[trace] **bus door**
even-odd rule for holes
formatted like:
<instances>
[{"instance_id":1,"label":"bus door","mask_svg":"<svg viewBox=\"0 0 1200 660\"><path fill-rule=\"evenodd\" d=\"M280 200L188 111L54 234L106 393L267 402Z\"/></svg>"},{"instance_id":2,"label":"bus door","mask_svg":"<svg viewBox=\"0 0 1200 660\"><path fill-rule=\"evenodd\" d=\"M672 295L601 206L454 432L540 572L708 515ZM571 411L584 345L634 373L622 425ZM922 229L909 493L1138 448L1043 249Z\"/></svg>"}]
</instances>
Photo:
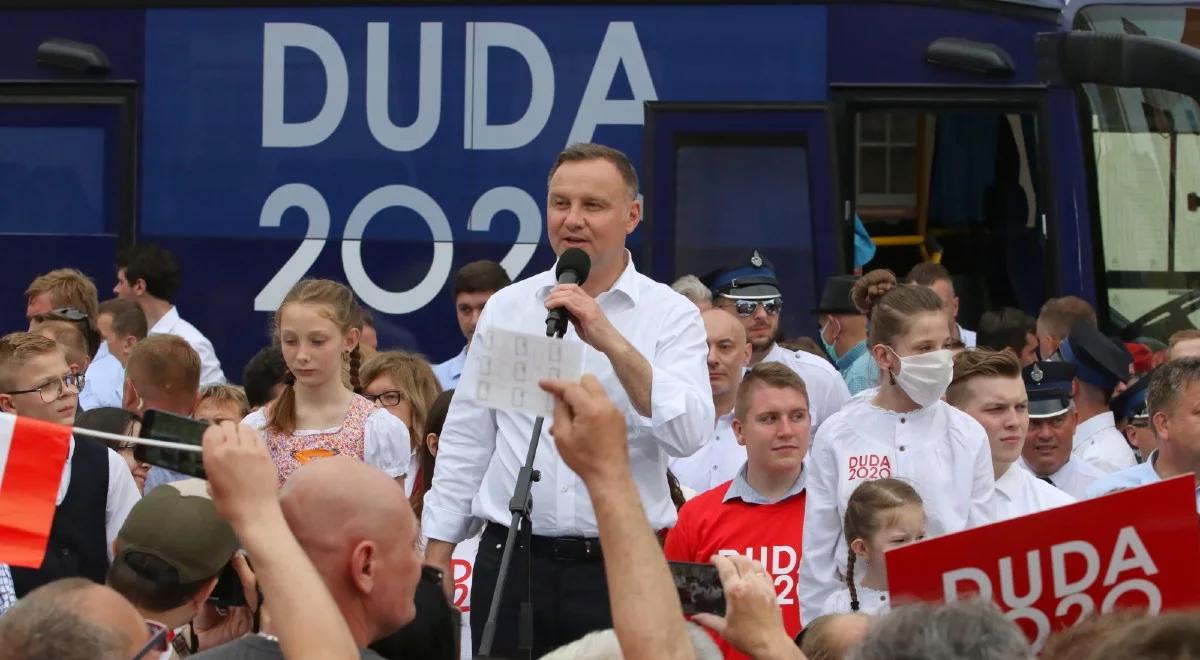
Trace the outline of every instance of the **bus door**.
<instances>
[{"instance_id":1,"label":"bus door","mask_svg":"<svg viewBox=\"0 0 1200 660\"><path fill-rule=\"evenodd\" d=\"M0 239L5 247L5 274L11 281L26 282L51 269L69 266L91 273L112 273L113 281L97 281L102 294L115 280L113 257L119 244L132 238L135 209L135 141L136 135L135 88L132 83L84 82L1 82L0 91ZM1 319L7 329L25 326L24 307L11 306Z\"/></svg>"},{"instance_id":2,"label":"bus door","mask_svg":"<svg viewBox=\"0 0 1200 660\"><path fill-rule=\"evenodd\" d=\"M1049 242L1054 238L1046 190L1042 139L1044 89L1031 87L954 89L835 87L844 204L851 206L876 245L876 255L863 269L886 267L903 277L913 265L922 261L940 261L955 276L955 288L960 300L958 323L972 329L984 311L1005 306L1018 307L1034 315L1052 286Z\"/></svg>"},{"instance_id":3,"label":"bus door","mask_svg":"<svg viewBox=\"0 0 1200 660\"><path fill-rule=\"evenodd\" d=\"M642 236L643 260L656 280L669 282L687 273L702 277L715 269L749 260L755 249L775 265L785 299L780 328L789 337L811 334L816 322L811 313L825 277L842 271L840 232L831 199L836 170L831 161L829 116L824 105L774 104L765 105L650 102L646 111L646 145L643 166L646 226Z\"/></svg>"}]
</instances>

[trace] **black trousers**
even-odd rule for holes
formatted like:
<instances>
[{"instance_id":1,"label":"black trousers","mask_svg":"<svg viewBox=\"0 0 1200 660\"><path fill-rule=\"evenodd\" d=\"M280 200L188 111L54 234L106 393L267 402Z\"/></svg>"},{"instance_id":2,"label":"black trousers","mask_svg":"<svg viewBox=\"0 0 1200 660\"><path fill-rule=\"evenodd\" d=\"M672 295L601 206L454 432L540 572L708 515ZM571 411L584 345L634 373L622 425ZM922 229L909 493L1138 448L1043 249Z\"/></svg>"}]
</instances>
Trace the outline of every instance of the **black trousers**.
<instances>
[{"instance_id":1,"label":"black trousers","mask_svg":"<svg viewBox=\"0 0 1200 660\"><path fill-rule=\"evenodd\" d=\"M524 594L531 589L533 658L538 658L591 632L613 627L603 561L599 556L584 558L555 558L546 539L535 537L533 556L520 544L522 536L517 534L518 547L512 560L496 628L492 657L529 658L528 651L519 650L519 611ZM478 652L499 572L507 528L501 525L489 524L482 536L475 564L470 613L473 651Z\"/></svg>"}]
</instances>

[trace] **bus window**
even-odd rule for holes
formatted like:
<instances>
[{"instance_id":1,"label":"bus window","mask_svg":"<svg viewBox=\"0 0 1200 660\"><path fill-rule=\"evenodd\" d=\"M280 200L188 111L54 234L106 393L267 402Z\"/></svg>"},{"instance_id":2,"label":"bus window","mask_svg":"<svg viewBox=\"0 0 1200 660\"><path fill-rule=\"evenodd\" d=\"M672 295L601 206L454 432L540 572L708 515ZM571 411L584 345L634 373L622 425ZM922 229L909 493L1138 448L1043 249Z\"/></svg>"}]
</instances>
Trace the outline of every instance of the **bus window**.
<instances>
[{"instance_id":1,"label":"bus window","mask_svg":"<svg viewBox=\"0 0 1200 660\"><path fill-rule=\"evenodd\" d=\"M0 181L5 182L0 192L0 233L104 234L104 133L102 129L91 127L26 127L0 126Z\"/></svg>"},{"instance_id":2,"label":"bus window","mask_svg":"<svg viewBox=\"0 0 1200 660\"><path fill-rule=\"evenodd\" d=\"M1089 83L1083 85L1090 124L1096 200L1098 204L1102 276L1099 294L1111 321L1125 332L1125 338L1165 342L1174 331L1196 326L1200 315L1191 291L1200 287L1200 109L1193 98L1173 92L1142 88L1120 88ZM1081 10L1076 26L1100 31L1158 37L1200 48L1200 12L1191 8L1103 5Z\"/></svg>"}]
</instances>

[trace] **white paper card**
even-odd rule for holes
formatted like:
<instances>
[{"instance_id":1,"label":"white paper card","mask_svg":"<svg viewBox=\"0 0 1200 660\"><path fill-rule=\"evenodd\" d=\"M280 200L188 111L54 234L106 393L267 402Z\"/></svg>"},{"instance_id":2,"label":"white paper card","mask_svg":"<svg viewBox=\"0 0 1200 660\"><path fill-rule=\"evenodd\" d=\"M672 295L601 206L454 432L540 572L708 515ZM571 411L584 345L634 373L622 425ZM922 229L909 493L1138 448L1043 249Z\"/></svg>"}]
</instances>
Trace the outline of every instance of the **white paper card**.
<instances>
[{"instance_id":1,"label":"white paper card","mask_svg":"<svg viewBox=\"0 0 1200 660\"><path fill-rule=\"evenodd\" d=\"M537 386L540 379L561 379L577 381L581 378L583 363L583 343L576 341L567 341L537 335L492 328L484 334L477 333L473 338L461 378L456 390L456 396L463 396L479 405L494 409L542 416L548 419L553 416L554 398Z\"/></svg>"}]
</instances>

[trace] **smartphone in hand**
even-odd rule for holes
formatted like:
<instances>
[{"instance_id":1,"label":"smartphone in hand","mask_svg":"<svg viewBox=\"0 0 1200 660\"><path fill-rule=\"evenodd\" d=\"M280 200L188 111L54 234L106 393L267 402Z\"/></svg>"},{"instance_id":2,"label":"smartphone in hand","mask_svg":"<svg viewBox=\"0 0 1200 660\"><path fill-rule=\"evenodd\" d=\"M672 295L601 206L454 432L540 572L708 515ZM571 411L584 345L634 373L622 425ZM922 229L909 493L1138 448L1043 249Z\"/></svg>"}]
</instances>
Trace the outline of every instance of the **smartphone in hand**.
<instances>
[{"instance_id":1,"label":"smartphone in hand","mask_svg":"<svg viewBox=\"0 0 1200 660\"><path fill-rule=\"evenodd\" d=\"M684 614L708 613L725 616L725 597L717 568L710 564L683 562L668 562Z\"/></svg>"},{"instance_id":2,"label":"smartphone in hand","mask_svg":"<svg viewBox=\"0 0 1200 660\"><path fill-rule=\"evenodd\" d=\"M209 428L209 424L159 410L147 410L143 416L140 437L200 446L204 432ZM138 444L134 449L135 460L201 479L205 478L201 452L188 451L155 447Z\"/></svg>"}]
</instances>

